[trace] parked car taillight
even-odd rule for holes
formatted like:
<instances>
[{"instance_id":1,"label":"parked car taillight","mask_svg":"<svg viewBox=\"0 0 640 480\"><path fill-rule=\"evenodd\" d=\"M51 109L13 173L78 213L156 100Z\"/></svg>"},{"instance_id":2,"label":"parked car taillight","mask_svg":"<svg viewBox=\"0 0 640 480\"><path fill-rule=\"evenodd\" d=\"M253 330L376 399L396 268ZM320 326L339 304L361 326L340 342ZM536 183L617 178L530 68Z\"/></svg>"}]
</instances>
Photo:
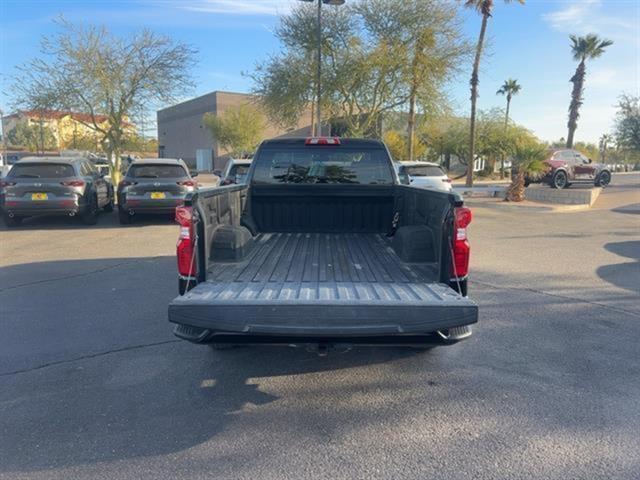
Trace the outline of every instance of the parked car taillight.
<instances>
[{"instance_id":1,"label":"parked car taillight","mask_svg":"<svg viewBox=\"0 0 640 480\"><path fill-rule=\"evenodd\" d=\"M179 274L184 277L195 277L197 269L195 259L195 240L193 218L193 211L191 206L180 206L176 208L176 220L180 226L180 233L177 245L177 261Z\"/></svg>"},{"instance_id":2,"label":"parked car taillight","mask_svg":"<svg viewBox=\"0 0 640 480\"><path fill-rule=\"evenodd\" d=\"M444 182L447 183L452 183L452 180L449 178L445 178L441 180Z\"/></svg>"},{"instance_id":3,"label":"parked car taillight","mask_svg":"<svg viewBox=\"0 0 640 480\"><path fill-rule=\"evenodd\" d=\"M122 180L119 184L118 188L121 188L134 185L137 185L137 182Z\"/></svg>"},{"instance_id":4,"label":"parked car taillight","mask_svg":"<svg viewBox=\"0 0 640 480\"><path fill-rule=\"evenodd\" d=\"M198 183L192 180L187 180L185 181L177 182L177 184L182 186L189 187L195 187L197 184Z\"/></svg>"},{"instance_id":5,"label":"parked car taillight","mask_svg":"<svg viewBox=\"0 0 640 480\"><path fill-rule=\"evenodd\" d=\"M4 181L0 181L0 188L9 187L7 186L12 186L16 185L16 182Z\"/></svg>"},{"instance_id":6,"label":"parked car taillight","mask_svg":"<svg viewBox=\"0 0 640 480\"><path fill-rule=\"evenodd\" d=\"M466 207L457 207L455 210L455 237L453 243L453 260L454 276L458 278L462 278L468 275L469 270L470 248L467 236L467 226L472 222L472 213L470 209Z\"/></svg>"},{"instance_id":7,"label":"parked car taillight","mask_svg":"<svg viewBox=\"0 0 640 480\"><path fill-rule=\"evenodd\" d=\"M72 180L68 181L64 181L60 183L64 186L77 187L83 187L85 186L85 182L81 180Z\"/></svg>"}]
</instances>

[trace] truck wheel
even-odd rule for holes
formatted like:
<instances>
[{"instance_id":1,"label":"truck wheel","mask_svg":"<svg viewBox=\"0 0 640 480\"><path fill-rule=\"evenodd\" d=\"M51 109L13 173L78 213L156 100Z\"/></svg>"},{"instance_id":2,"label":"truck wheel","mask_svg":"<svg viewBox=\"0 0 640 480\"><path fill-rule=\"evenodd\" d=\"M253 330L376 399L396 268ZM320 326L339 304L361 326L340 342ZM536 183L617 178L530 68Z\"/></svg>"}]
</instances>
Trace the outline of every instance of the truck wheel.
<instances>
[{"instance_id":1,"label":"truck wheel","mask_svg":"<svg viewBox=\"0 0 640 480\"><path fill-rule=\"evenodd\" d=\"M6 226L10 228L13 227L20 225L22 221L21 217L14 216L12 217L5 213L3 216L3 219Z\"/></svg>"},{"instance_id":2,"label":"truck wheel","mask_svg":"<svg viewBox=\"0 0 640 480\"><path fill-rule=\"evenodd\" d=\"M562 189L566 187L568 184L568 180L566 172L559 170L554 175L551 184L552 188L558 189Z\"/></svg>"},{"instance_id":3,"label":"truck wheel","mask_svg":"<svg viewBox=\"0 0 640 480\"><path fill-rule=\"evenodd\" d=\"M119 223L123 225L128 225L132 223L133 223L133 216L128 213L128 212L121 209L118 209L118 213Z\"/></svg>"},{"instance_id":4,"label":"truck wheel","mask_svg":"<svg viewBox=\"0 0 640 480\"><path fill-rule=\"evenodd\" d=\"M96 197L92 196L85 212L81 216L81 220L84 224L89 225L95 225L97 222L97 214L98 206Z\"/></svg>"}]
</instances>

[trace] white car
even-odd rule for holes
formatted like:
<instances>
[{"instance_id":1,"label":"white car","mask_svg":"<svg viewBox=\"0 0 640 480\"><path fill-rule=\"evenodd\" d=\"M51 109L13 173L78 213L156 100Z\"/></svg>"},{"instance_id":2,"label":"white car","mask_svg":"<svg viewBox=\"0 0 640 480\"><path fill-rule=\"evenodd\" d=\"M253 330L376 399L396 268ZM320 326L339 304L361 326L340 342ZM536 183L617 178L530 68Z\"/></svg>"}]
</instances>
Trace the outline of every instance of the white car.
<instances>
[{"instance_id":1,"label":"white car","mask_svg":"<svg viewBox=\"0 0 640 480\"><path fill-rule=\"evenodd\" d=\"M395 167L401 184L409 185L421 188L433 189L448 192L452 190L451 180L440 165L434 163L424 162L395 162Z\"/></svg>"},{"instance_id":2,"label":"white car","mask_svg":"<svg viewBox=\"0 0 640 480\"><path fill-rule=\"evenodd\" d=\"M229 159L223 172L215 172L221 179L221 186L233 184L244 184L246 179L249 168L251 164L251 159Z\"/></svg>"}]
</instances>

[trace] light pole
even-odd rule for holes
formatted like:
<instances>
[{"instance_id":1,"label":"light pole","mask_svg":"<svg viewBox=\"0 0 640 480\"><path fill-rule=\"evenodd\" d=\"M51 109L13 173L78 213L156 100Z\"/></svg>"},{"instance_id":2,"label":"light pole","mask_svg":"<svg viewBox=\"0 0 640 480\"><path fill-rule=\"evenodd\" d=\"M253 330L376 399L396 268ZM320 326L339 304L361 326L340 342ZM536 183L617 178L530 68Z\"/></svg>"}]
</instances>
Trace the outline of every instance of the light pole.
<instances>
[{"instance_id":1,"label":"light pole","mask_svg":"<svg viewBox=\"0 0 640 480\"><path fill-rule=\"evenodd\" d=\"M338 6L344 4L346 0L301 0L307 2L313 2L317 1L317 60L316 83L316 131L312 133L316 136L322 136L321 100L322 89L321 84L321 74L322 68L321 64L322 56L322 4L333 5Z\"/></svg>"}]
</instances>

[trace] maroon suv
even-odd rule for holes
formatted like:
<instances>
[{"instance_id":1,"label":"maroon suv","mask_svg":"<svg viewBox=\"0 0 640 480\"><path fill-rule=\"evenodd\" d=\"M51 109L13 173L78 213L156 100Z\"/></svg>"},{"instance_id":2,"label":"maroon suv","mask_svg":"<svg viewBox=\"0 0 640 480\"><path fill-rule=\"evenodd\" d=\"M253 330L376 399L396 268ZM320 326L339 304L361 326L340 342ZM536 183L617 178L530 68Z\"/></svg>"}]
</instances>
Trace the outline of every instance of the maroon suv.
<instances>
[{"instance_id":1,"label":"maroon suv","mask_svg":"<svg viewBox=\"0 0 640 480\"><path fill-rule=\"evenodd\" d=\"M604 187L610 183L611 177L611 173L604 164L594 163L588 158L576 150L566 149L550 150L550 156L545 162L548 166L546 173L538 179L528 178L526 184L537 182L545 183L549 185L553 188L560 189L570 186L572 184L591 184Z\"/></svg>"}]
</instances>

